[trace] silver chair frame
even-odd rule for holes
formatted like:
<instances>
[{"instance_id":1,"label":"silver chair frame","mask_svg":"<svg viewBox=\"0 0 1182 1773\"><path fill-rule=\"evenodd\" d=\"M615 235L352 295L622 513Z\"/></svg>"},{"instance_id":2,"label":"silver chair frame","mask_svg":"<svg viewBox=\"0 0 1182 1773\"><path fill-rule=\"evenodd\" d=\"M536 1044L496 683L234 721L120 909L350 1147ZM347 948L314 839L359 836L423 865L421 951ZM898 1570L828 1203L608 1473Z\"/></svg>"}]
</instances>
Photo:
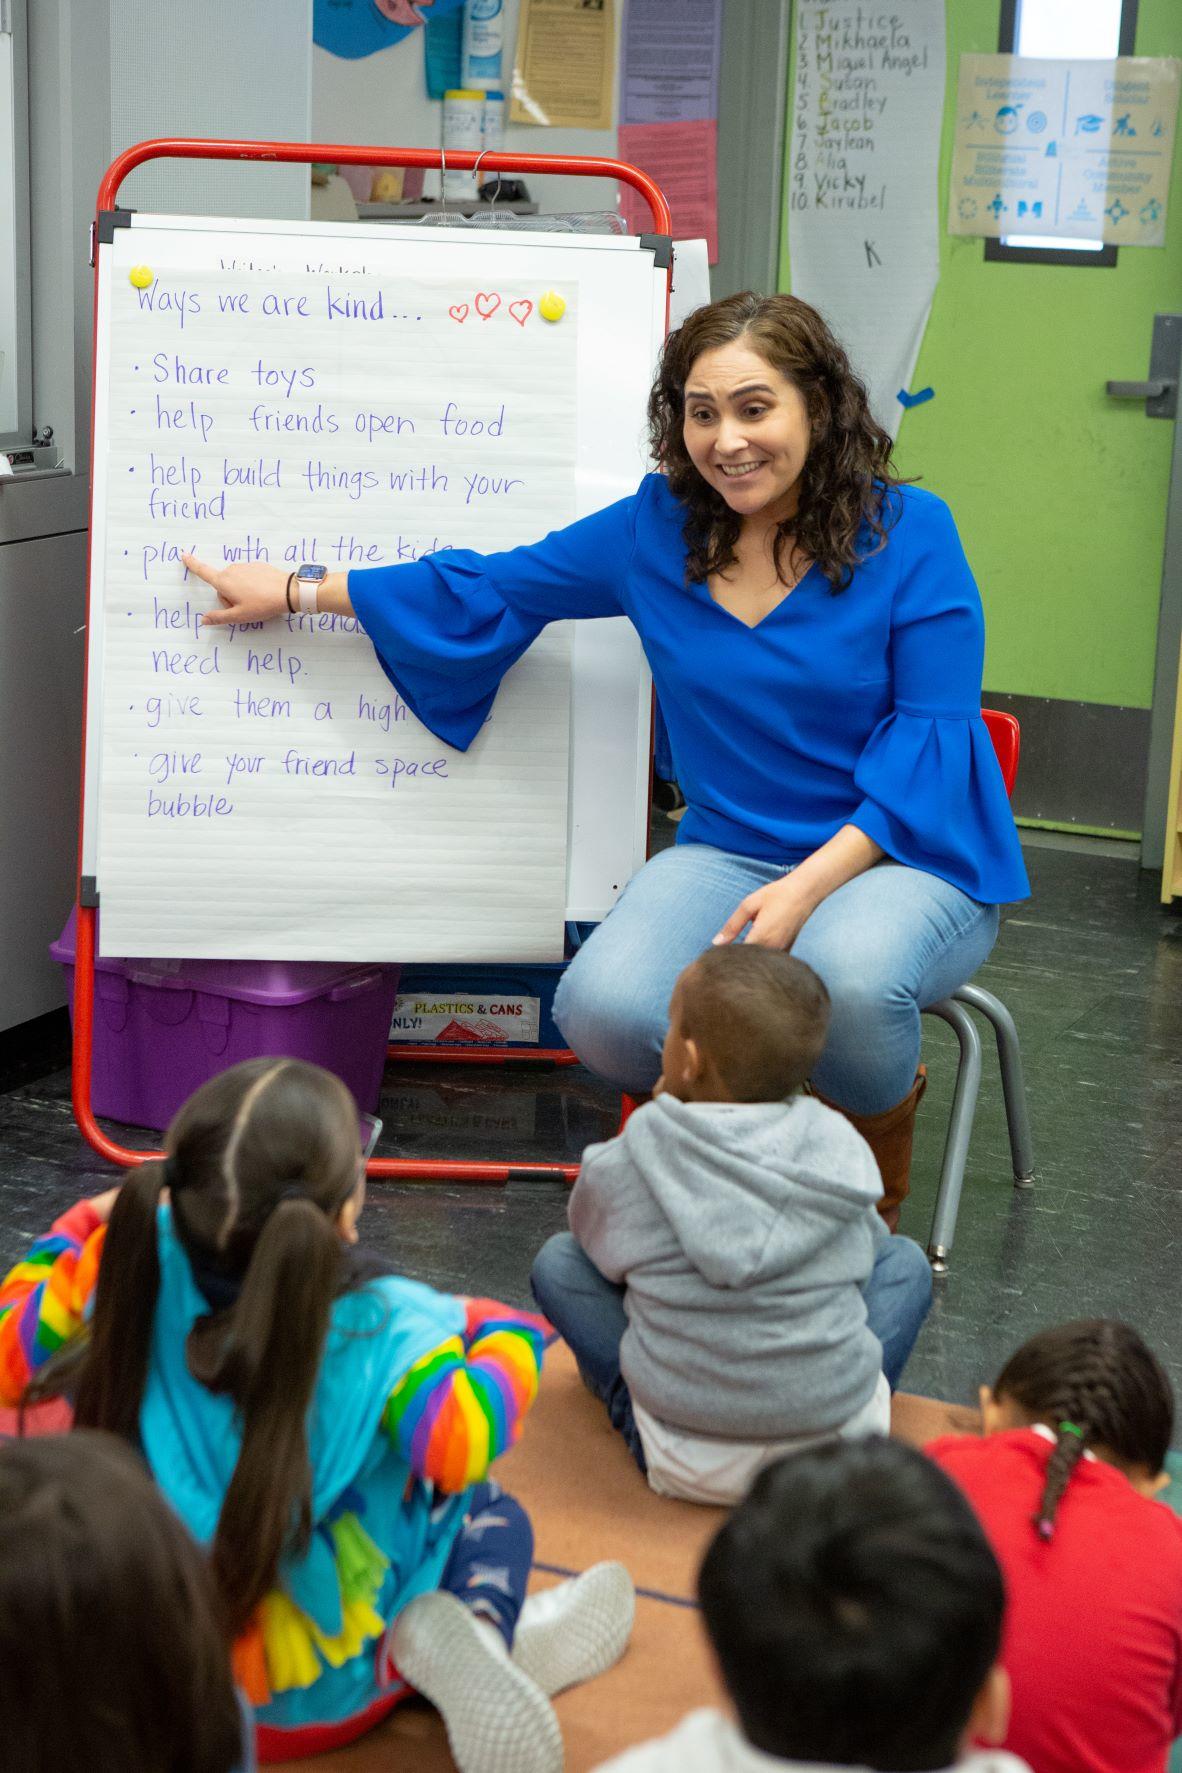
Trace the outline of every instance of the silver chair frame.
<instances>
[{"instance_id":1,"label":"silver chair frame","mask_svg":"<svg viewBox=\"0 0 1182 1773\"><path fill-rule=\"evenodd\" d=\"M924 1007L924 1013L938 1016L955 1030L960 1048L955 1086L927 1252L934 1274L947 1274L982 1074L982 1051L980 1035L969 1009L975 1010L989 1021L995 1034L1010 1144L1014 1186L1021 1188L1033 1187L1035 1166L1021 1055L1016 1028L1011 1014L997 997L975 984L965 984L946 999Z\"/></svg>"}]
</instances>

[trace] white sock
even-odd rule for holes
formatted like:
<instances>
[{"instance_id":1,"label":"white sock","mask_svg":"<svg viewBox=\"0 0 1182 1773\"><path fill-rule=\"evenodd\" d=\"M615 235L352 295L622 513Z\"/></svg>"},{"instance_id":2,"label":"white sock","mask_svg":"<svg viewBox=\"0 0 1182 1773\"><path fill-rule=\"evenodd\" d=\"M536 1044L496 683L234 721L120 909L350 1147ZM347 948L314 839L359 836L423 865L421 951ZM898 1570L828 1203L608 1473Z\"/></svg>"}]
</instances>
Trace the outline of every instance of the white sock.
<instances>
[{"instance_id":1,"label":"white sock","mask_svg":"<svg viewBox=\"0 0 1182 1773\"><path fill-rule=\"evenodd\" d=\"M477 1625L495 1655L502 1661L509 1661L510 1653L504 1637L499 1627L490 1616L470 1607L469 1609Z\"/></svg>"},{"instance_id":2,"label":"white sock","mask_svg":"<svg viewBox=\"0 0 1182 1773\"><path fill-rule=\"evenodd\" d=\"M635 1588L624 1566L614 1561L595 1565L577 1577L527 1597L520 1614L512 1650L513 1660L549 1696L607 1671L625 1651L631 1632L635 1607Z\"/></svg>"},{"instance_id":3,"label":"white sock","mask_svg":"<svg viewBox=\"0 0 1182 1773\"><path fill-rule=\"evenodd\" d=\"M561 1773L563 1758L561 1731L549 1699L507 1655L503 1639L490 1620L479 1618L454 1595L437 1591L415 1597L397 1617L391 1639L391 1657L401 1677L436 1706L444 1721L452 1754L460 1773Z\"/></svg>"}]
</instances>

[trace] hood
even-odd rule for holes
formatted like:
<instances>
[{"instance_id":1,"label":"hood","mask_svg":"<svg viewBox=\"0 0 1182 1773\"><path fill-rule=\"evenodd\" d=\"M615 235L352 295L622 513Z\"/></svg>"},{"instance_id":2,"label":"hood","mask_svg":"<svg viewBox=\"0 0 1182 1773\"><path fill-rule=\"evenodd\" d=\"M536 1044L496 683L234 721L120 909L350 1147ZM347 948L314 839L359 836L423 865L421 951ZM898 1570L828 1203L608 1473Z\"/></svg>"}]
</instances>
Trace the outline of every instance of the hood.
<instances>
[{"instance_id":1,"label":"hood","mask_svg":"<svg viewBox=\"0 0 1182 1773\"><path fill-rule=\"evenodd\" d=\"M307 1422L313 1523L323 1520L366 1463L386 1403L396 1381L428 1353L463 1330L463 1312L458 1303L415 1282L381 1274L369 1280L370 1266L361 1262L355 1273L367 1283L339 1295L334 1304ZM231 1398L208 1390L189 1371L186 1354L189 1331L210 1309L165 1203L158 1211L157 1234L160 1280L153 1330L152 1354L140 1420L142 1448L158 1481L194 1536L204 1544L212 1538L241 1447L241 1430Z\"/></svg>"},{"instance_id":2,"label":"hood","mask_svg":"<svg viewBox=\"0 0 1182 1773\"><path fill-rule=\"evenodd\" d=\"M829 1244L842 1226L863 1219L882 1196L880 1173L867 1143L845 1118L812 1097L800 1096L775 1104L685 1103L664 1093L629 1117L622 1136L630 1158L673 1230L688 1260L711 1286L741 1288L801 1266Z\"/></svg>"}]
</instances>

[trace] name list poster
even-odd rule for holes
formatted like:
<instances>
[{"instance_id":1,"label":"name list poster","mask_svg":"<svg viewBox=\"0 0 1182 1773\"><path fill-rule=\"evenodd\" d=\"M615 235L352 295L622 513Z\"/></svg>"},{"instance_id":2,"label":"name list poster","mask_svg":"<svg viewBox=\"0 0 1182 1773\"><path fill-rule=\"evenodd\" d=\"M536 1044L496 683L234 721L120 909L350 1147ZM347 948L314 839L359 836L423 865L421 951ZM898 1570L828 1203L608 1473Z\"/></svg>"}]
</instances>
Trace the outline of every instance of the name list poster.
<instances>
[{"instance_id":1,"label":"name list poster","mask_svg":"<svg viewBox=\"0 0 1182 1773\"><path fill-rule=\"evenodd\" d=\"M944 0L898 0L894 7L831 4L826 0L798 0L796 11L795 78L788 199L789 270L791 291L820 310L848 351L855 370L867 385L874 417L894 437L902 415L899 392L908 392L938 278L938 165L945 78Z\"/></svg>"},{"instance_id":2,"label":"name list poster","mask_svg":"<svg viewBox=\"0 0 1182 1773\"><path fill-rule=\"evenodd\" d=\"M323 563L330 571L398 566L452 546L490 552L535 539L574 517L576 285L555 286L567 305L560 325L540 322L534 286L401 276L359 264L268 263L237 255L141 266L148 244L120 230L107 267L105 363L95 420L102 449L95 545L101 573L102 717L98 866L103 953L147 956L340 959L545 958L560 952L565 893L569 728L569 638L550 628L507 675L491 715L466 754L444 745L416 720L379 665L355 619L297 613L260 625L204 627L214 594L183 567L184 551L211 562Z\"/></svg>"}]
</instances>

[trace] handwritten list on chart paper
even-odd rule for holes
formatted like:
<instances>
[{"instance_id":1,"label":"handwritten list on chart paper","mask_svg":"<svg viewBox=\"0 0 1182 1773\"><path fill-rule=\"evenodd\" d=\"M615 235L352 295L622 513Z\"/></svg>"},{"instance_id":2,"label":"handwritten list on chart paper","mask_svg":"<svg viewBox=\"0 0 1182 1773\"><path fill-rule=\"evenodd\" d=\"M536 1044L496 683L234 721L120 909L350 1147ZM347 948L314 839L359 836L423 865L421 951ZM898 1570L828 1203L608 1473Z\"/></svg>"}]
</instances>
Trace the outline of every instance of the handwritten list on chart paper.
<instances>
[{"instance_id":1,"label":"handwritten list on chart paper","mask_svg":"<svg viewBox=\"0 0 1182 1773\"><path fill-rule=\"evenodd\" d=\"M938 276L938 166L945 77L944 0L898 0L894 6L797 0L788 207L788 247L791 292L820 309L841 340L868 389L875 419L895 436L902 413L898 391L909 389Z\"/></svg>"},{"instance_id":2,"label":"handwritten list on chart paper","mask_svg":"<svg viewBox=\"0 0 1182 1773\"><path fill-rule=\"evenodd\" d=\"M202 268L162 265L142 290L128 280L138 242L124 234L109 278L107 370L96 415L105 483L95 504L102 571L102 750L98 864L103 952L161 957L377 959L546 958L560 951L565 896L569 722L569 644L562 628L548 629L507 675L490 718L464 755L439 741L411 715L353 618L299 614L245 627L202 625L215 594L184 569L182 552L213 562L321 563L331 571L394 566L452 546L491 552L534 539L574 517L576 288L559 286L567 306L561 325L538 323L536 288L372 274L358 265L295 270L230 256Z\"/></svg>"}]
</instances>

